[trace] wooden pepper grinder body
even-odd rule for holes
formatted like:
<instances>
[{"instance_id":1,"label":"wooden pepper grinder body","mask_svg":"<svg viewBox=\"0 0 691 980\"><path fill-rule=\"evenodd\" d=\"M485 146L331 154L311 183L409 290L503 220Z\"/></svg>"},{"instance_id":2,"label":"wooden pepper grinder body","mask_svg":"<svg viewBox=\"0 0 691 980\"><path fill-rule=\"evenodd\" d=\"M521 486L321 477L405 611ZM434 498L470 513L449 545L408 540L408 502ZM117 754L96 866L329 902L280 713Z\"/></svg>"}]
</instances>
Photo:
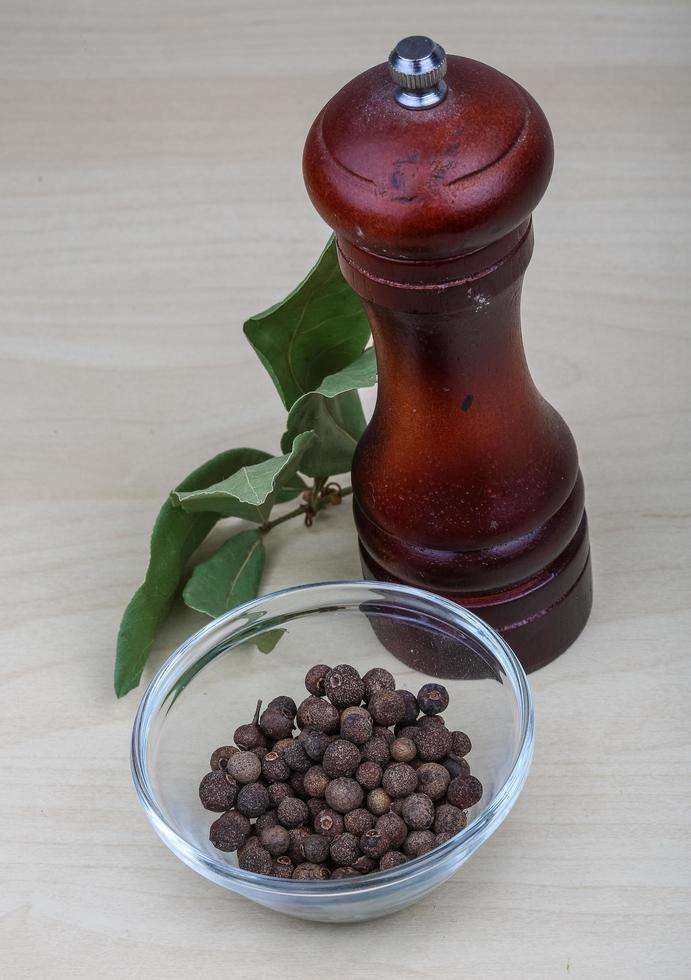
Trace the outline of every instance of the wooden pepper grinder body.
<instances>
[{"instance_id":1,"label":"wooden pepper grinder body","mask_svg":"<svg viewBox=\"0 0 691 980\"><path fill-rule=\"evenodd\" d=\"M563 653L582 630L590 610L592 590L584 493L575 444L567 425L535 388L526 364L520 329L520 291L533 243L531 213L548 185L553 155L550 128L539 106L520 86L488 66L461 57L449 57L428 38L409 38L397 45L388 64L372 68L346 85L324 108L312 126L305 148L304 173L311 200L336 233L342 272L363 300L372 328L379 374L377 405L353 461L354 508L365 574L434 590L471 609L502 633L530 671Z\"/></svg>"}]
</instances>

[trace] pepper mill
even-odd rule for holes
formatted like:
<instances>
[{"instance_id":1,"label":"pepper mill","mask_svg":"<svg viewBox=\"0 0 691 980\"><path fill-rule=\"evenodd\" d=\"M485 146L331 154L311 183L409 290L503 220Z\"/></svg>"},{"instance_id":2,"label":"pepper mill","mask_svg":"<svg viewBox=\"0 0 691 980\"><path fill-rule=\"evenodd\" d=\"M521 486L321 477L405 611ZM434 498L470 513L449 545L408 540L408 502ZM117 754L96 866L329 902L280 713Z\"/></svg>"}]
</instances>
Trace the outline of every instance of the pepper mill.
<instances>
[{"instance_id":1,"label":"pepper mill","mask_svg":"<svg viewBox=\"0 0 691 980\"><path fill-rule=\"evenodd\" d=\"M582 631L591 608L592 586L584 492L574 440L565 422L537 391L527 367L520 330L520 293L533 245L532 213L548 185L554 156L550 127L538 104L520 85L490 66L460 56L446 56L440 45L425 37L409 37L397 44L388 61L355 77L329 101L311 126L304 152L304 175L309 195L318 212L335 231L342 273L362 299L371 326L380 377L375 411L355 453L352 469L355 515L365 576L430 589L469 608L501 633L530 671L560 655Z\"/></svg>"}]
</instances>

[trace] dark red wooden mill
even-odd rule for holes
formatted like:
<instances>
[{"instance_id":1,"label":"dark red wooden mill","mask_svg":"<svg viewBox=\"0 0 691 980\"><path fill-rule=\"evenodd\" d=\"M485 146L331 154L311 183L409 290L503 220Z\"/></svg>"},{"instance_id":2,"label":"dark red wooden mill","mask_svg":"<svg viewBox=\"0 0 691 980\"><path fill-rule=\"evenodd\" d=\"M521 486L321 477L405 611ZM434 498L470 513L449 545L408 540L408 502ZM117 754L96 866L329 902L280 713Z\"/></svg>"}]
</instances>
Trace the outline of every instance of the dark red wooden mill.
<instances>
[{"instance_id":1,"label":"dark red wooden mill","mask_svg":"<svg viewBox=\"0 0 691 980\"><path fill-rule=\"evenodd\" d=\"M539 395L527 368L520 328L520 286L534 246L531 213L547 188L554 160L551 132L541 108L519 84L489 66L463 57L449 56L429 38L413 37L399 43L388 61L351 80L321 111L310 130L304 153L305 182L314 205L336 233L343 275L362 298L372 329L380 374L376 410L356 452L352 473L355 512L364 570L368 577L398 581L436 591L472 609L505 637L529 671L563 653L583 629L590 611L592 590L584 491L574 440L562 417Z\"/></svg>"}]
</instances>

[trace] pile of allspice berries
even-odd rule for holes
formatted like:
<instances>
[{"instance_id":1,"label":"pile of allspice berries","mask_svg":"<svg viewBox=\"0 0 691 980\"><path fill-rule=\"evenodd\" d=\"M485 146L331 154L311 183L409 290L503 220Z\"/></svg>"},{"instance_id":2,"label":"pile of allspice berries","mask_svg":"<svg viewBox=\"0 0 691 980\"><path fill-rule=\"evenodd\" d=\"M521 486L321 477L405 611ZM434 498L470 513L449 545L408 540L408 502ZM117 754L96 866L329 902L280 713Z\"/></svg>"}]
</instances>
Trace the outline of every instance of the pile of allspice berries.
<instances>
[{"instance_id":1,"label":"pile of allspice berries","mask_svg":"<svg viewBox=\"0 0 691 980\"><path fill-rule=\"evenodd\" d=\"M361 676L355 668L346 664L330 667L319 663L309 670L304 680L309 696L298 705L288 696L275 697L262 712L259 701L253 722L241 725L234 733L235 745L216 748L211 757L210 770L201 781L198 794L205 809L222 813L210 827L210 841L220 851L237 851L239 868L256 873L300 880L320 880L353 877L395 867L430 851L467 826L467 809L479 801L483 793L481 782L471 774L466 757L472 746L466 733L448 730L441 714L449 703L448 693L440 683L426 683L417 694L397 689L392 673L377 666Z\"/></svg>"}]
</instances>

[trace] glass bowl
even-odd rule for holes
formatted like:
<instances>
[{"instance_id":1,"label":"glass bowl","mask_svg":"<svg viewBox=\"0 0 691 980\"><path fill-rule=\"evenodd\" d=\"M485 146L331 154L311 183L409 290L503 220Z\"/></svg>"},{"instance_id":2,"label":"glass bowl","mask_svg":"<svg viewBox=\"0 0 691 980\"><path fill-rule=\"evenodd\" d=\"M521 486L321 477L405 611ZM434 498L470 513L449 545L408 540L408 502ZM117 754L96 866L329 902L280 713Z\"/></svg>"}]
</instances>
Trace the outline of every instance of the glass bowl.
<instances>
[{"instance_id":1,"label":"glass bowl","mask_svg":"<svg viewBox=\"0 0 691 980\"><path fill-rule=\"evenodd\" d=\"M515 655L497 633L464 608L428 592L393 584L366 582L337 582L301 586L261 597L211 622L179 647L156 674L143 697L135 719L131 751L132 774L138 797L154 829L178 858L201 875L266 907L306 919L338 923L370 919L398 911L428 894L456 871L502 822L517 799L527 777L533 750L533 704L526 676ZM214 748L231 742L235 727L250 720L258 697L267 702L279 694L290 694L298 703L307 693L302 686L305 673L314 663L352 663L362 674L375 665L392 671L399 687L415 692L431 678L442 678L451 699L444 716L449 728L467 731L474 745L467 761L484 786L483 800L468 812L468 825L447 842L415 860L386 871L330 881L303 881L278 879L238 869L236 855L217 851L209 841L209 827L217 815L202 809L197 790Z\"/></svg>"}]
</instances>

